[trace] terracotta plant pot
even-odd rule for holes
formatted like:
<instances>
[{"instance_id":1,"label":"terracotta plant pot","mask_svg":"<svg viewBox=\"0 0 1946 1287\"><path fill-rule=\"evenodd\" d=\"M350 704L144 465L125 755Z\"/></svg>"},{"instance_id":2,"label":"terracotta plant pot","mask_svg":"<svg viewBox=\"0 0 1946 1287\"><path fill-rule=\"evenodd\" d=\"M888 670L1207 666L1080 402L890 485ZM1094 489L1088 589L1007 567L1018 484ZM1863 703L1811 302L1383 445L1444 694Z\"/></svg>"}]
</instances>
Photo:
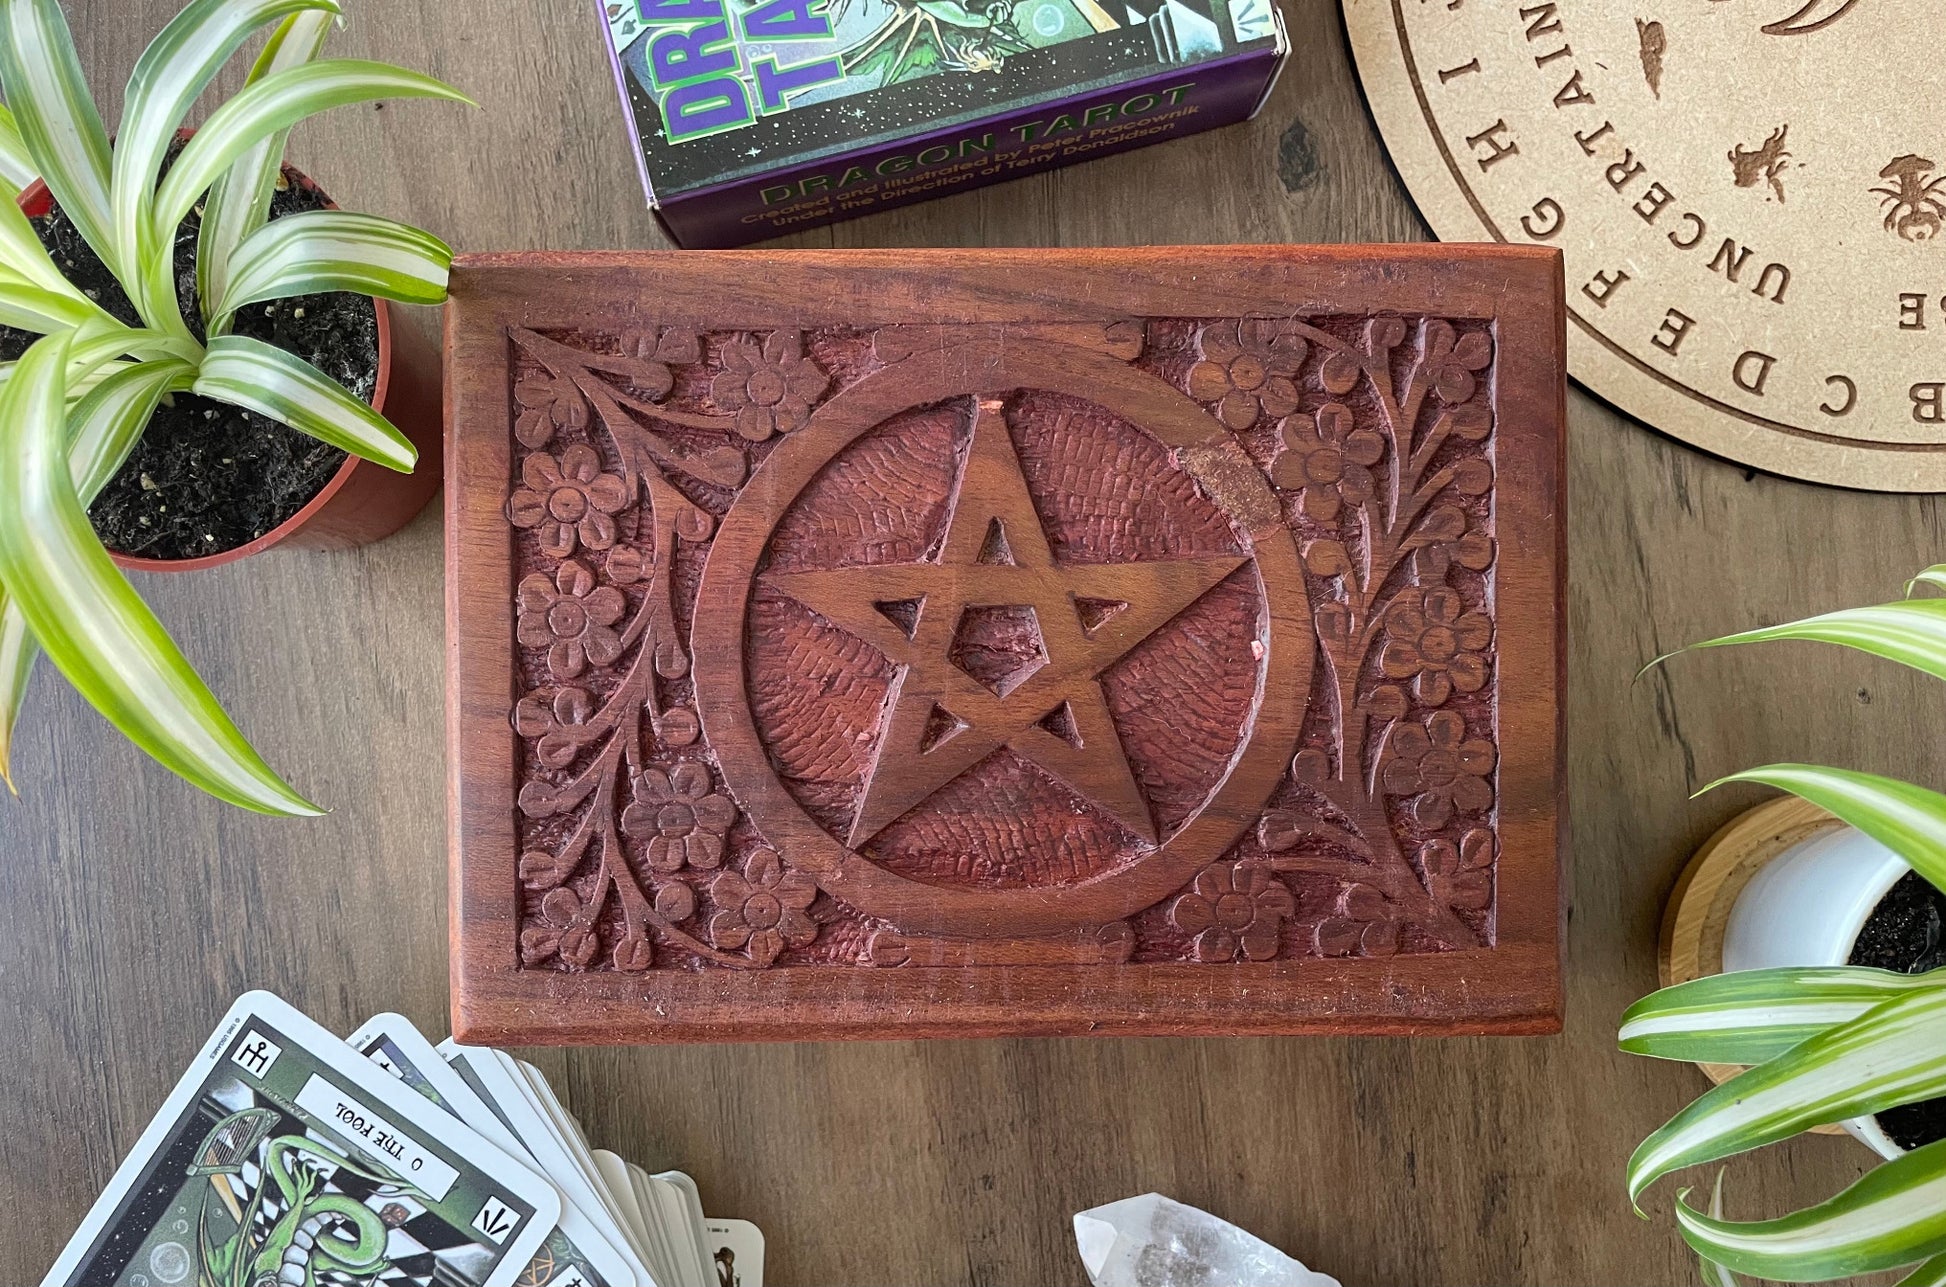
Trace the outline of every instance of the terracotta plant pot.
<instances>
[{"instance_id":1,"label":"terracotta plant pot","mask_svg":"<svg viewBox=\"0 0 1946 1287\"><path fill-rule=\"evenodd\" d=\"M309 503L280 525L252 541L219 553L187 559L154 559L110 551L117 564L127 569L154 572L185 571L220 566L279 545L317 549L349 548L379 540L401 529L422 511L440 486L443 468L442 387L439 355L413 327L398 325L386 300L375 299L378 355L372 406L388 419L419 449L419 461L413 473L405 475L351 455ZM46 186L38 180L19 196L19 205L30 218L44 216L54 207ZM313 191L319 191L308 177L286 166L287 176Z\"/></svg>"},{"instance_id":2,"label":"terracotta plant pot","mask_svg":"<svg viewBox=\"0 0 1946 1287\"><path fill-rule=\"evenodd\" d=\"M1723 972L1787 966L1833 966L1847 964L1863 927L1889 891L1911 868L1892 851L1817 807L1793 796L1760 804L1731 820L1697 851L1672 892L1662 928L1660 967L1663 986ZM1888 1159L1904 1153L1869 1116L1815 1129L1819 1133L1847 1132ZM1737 1066L1702 1064L1703 1071L1719 1084L1742 1070Z\"/></svg>"}]
</instances>

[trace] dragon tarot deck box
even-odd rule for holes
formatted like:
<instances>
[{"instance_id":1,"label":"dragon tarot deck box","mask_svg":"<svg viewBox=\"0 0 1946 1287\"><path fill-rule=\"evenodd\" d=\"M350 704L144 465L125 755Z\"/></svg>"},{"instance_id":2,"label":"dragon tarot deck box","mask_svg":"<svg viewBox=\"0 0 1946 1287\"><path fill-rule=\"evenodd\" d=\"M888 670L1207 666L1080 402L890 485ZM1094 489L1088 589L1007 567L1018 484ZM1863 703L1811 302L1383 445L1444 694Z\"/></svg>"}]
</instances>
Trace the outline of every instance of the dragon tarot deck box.
<instances>
[{"instance_id":1,"label":"dragon tarot deck box","mask_svg":"<svg viewBox=\"0 0 1946 1287\"><path fill-rule=\"evenodd\" d=\"M601 0L614 71L637 138L638 161L650 204L673 239L688 249L732 246L1226 125L1254 116L1274 82L1289 45L1274 0Z\"/></svg>"}]
</instances>

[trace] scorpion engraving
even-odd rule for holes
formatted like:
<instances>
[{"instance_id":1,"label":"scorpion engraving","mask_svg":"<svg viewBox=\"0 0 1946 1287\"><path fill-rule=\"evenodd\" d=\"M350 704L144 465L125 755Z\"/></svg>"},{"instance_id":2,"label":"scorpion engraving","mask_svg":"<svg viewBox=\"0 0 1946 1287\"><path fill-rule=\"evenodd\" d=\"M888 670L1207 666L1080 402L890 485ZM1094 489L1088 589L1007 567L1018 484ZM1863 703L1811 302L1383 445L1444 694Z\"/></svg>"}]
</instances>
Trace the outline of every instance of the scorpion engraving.
<instances>
[{"instance_id":1,"label":"scorpion engraving","mask_svg":"<svg viewBox=\"0 0 1946 1287\"><path fill-rule=\"evenodd\" d=\"M1894 159L1879 172L1879 177L1892 180L1892 184L1870 188L1871 192L1882 197L1881 208L1887 208L1883 226L1908 241L1929 241L1941 232L1946 211L1946 176L1927 178L1935 167L1935 161L1913 154L1906 154Z\"/></svg>"}]
</instances>

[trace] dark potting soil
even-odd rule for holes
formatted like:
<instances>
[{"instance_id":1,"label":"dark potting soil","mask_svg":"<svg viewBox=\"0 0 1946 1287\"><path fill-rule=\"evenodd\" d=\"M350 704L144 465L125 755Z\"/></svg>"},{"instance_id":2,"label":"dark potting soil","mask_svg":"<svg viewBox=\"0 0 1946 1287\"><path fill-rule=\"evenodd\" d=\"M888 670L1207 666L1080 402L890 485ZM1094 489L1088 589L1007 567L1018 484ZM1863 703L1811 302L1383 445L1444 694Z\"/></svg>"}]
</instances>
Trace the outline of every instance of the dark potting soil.
<instances>
[{"instance_id":1,"label":"dark potting soil","mask_svg":"<svg viewBox=\"0 0 1946 1287\"><path fill-rule=\"evenodd\" d=\"M1901 878L1880 902L1866 922L1854 946L1848 963L1912 974L1923 973L1946 966L1946 943L1942 943L1942 927L1946 920L1946 896L1914 871ZM1901 1147L1910 1150L1946 1138L1946 1096L1881 1111L1876 1116L1880 1127Z\"/></svg>"},{"instance_id":2,"label":"dark potting soil","mask_svg":"<svg viewBox=\"0 0 1946 1287\"><path fill-rule=\"evenodd\" d=\"M114 551L156 559L183 559L219 553L247 544L288 520L319 494L347 458L345 453L268 418L213 400L179 392L158 410L123 468L94 501L89 514L99 537ZM353 293L327 293L246 306L236 317L233 332L268 342L311 362L361 399L369 400L375 388L378 362L377 321L372 299ZM58 207L34 226L64 275L121 320L139 325L137 314L118 282ZM181 223L175 245L178 297L193 332L202 337L194 264L201 208ZM269 217L324 207L323 196L293 181L274 194ZM37 336L0 326L0 359L16 359Z\"/></svg>"}]
</instances>

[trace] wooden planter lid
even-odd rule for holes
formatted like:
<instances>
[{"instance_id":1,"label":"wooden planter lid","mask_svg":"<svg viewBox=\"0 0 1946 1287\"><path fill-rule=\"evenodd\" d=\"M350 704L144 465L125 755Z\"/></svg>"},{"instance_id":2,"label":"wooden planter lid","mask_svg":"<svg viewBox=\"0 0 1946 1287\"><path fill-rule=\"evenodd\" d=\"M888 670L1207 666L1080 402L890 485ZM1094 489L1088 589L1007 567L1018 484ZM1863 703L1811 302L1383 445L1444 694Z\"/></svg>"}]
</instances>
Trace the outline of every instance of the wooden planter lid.
<instances>
[{"instance_id":1,"label":"wooden planter lid","mask_svg":"<svg viewBox=\"0 0 1946 1287\"><path fill-rule=\"evenodd\" d=\"M1667 903L1659 941L1658 966L1660 986L1665 987L1720 973L1727 920L1738 895L1764 865L1792 846L1845 825L1826 810L1794 796L1785 796L1754 807L1730 820L1697 850L1675 885ZM1718 1085L1745 1070L1742 1066L1711 1063L1696 1065ZM1843 1135L1843 1129L1835 1124L1814 1127L1811 1134Z\"/></svg>"}]
</instances>

